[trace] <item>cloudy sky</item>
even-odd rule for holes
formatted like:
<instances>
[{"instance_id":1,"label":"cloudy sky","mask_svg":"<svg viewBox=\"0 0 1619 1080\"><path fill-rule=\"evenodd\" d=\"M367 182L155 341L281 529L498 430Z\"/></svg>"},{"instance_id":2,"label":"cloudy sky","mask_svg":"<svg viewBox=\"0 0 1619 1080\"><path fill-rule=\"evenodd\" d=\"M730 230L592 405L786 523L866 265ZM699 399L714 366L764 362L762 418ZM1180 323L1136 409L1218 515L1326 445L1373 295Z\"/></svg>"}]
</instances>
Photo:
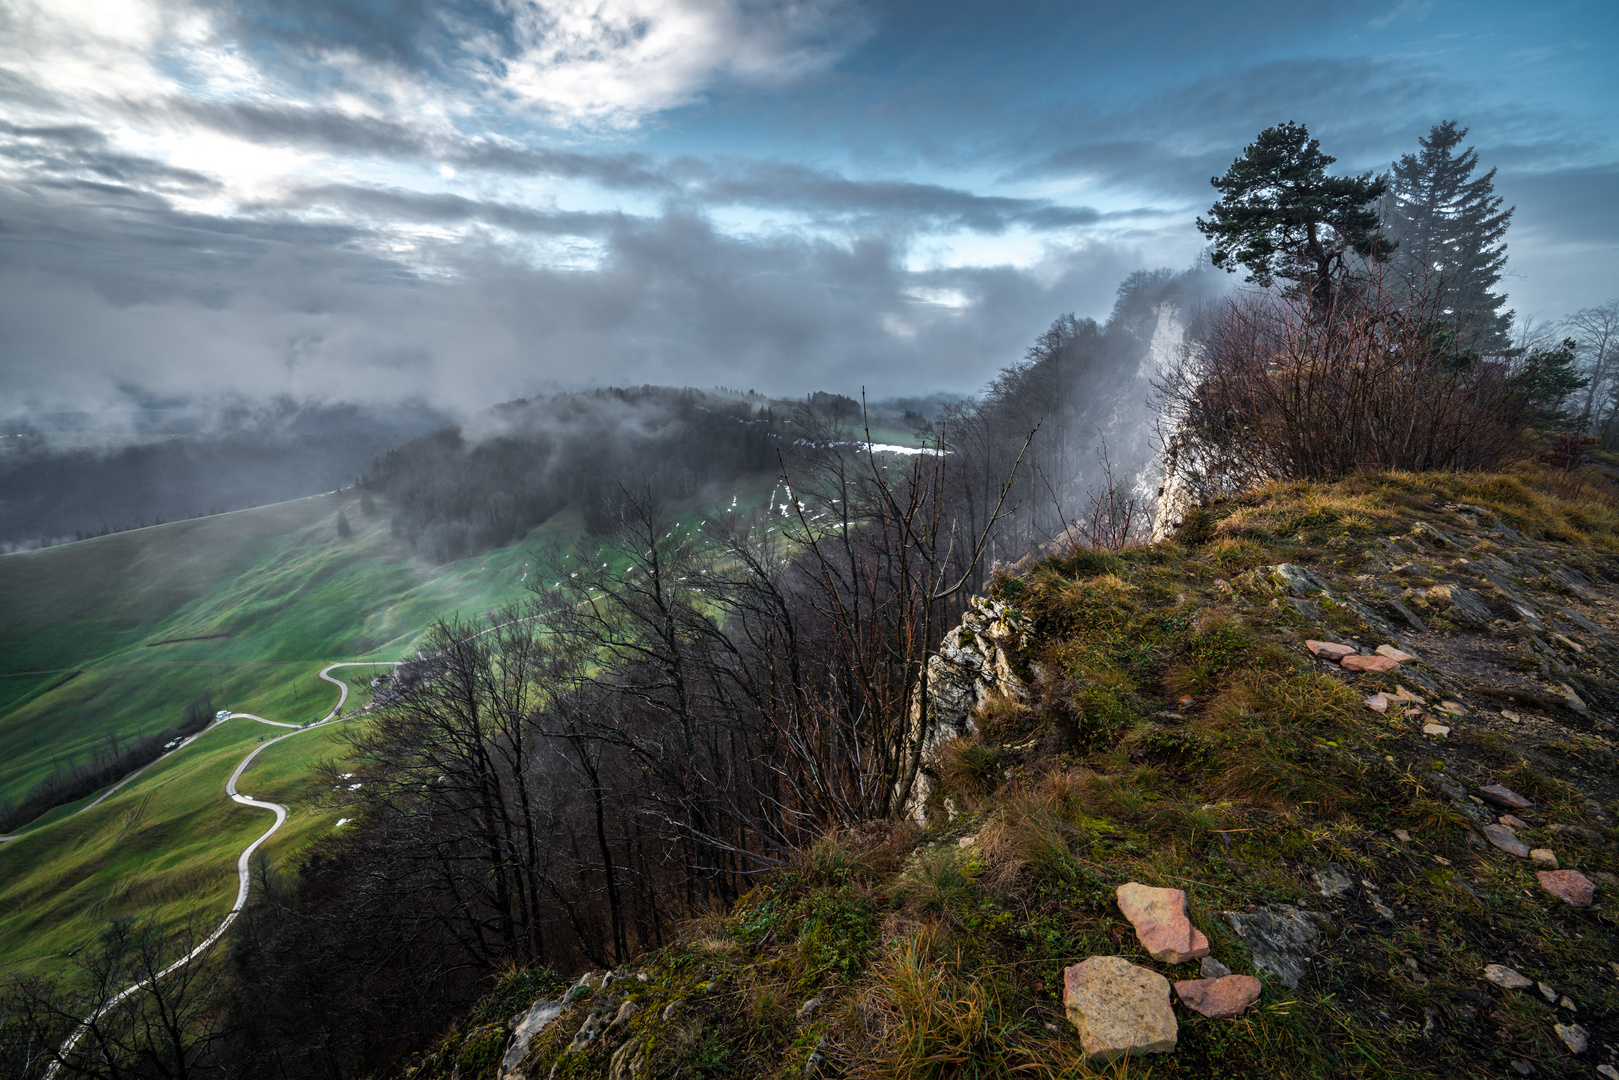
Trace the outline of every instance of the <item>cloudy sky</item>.
<instances>
[{"instance_id":1,"label":"cloudy sky","mask_svg":"<svg viewBox=\"0 0 1619 1080\"><path fill-rule=\"evenodd\" d=\"M1063 310L1105 317L1118 281L1136 268L1191 265L1202 246L1192 219L1213 200L1208 183L1263 126L1304 121L1345 171L1384 168L1439 119L1460 119L1518 215L1509 237L1512 306L1548 320L1619 294L1619 8L1609 1L1533 4L1452 0L1040 3L656 0L0 0L0 416L244 394L427 402L457 410L550 389L648 381L796 393L819 387L880 393L972 390Z\"/></svg>"}]
</instances>

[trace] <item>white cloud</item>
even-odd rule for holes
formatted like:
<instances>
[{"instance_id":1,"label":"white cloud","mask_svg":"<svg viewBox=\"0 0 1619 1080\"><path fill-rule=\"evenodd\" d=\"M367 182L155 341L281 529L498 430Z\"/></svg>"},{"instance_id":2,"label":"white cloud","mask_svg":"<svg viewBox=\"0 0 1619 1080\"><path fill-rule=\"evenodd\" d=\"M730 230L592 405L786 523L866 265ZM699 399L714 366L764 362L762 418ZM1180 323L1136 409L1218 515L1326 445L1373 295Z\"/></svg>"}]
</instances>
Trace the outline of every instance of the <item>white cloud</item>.
<instances>
[{"instance_id":1,"label":"white cloud","mask_svg":"<svg viewBox=\"0 0 1619 1080\"><path fill-rule=\"evenodd\" d=\"M515 0L512 12L520 53L489 76L494 87L561 124L633 128L651 113L689 104L719 81L781 82L829 65L861 32L860 24L840 0L821 0L776 6L756 5L734 0L554 0L548 3Z\"/></svg>"}]
</instances>

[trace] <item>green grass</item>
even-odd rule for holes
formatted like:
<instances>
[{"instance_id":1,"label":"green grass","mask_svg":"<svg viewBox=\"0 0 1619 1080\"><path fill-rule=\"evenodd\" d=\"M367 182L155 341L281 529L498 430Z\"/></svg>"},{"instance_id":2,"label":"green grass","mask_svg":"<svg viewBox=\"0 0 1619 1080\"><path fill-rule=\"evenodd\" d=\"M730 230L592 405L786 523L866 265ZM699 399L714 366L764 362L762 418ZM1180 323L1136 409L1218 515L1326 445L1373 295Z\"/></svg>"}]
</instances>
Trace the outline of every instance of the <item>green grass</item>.
<instances>
[{"instance_id":1,"label":"green grass","mask_svg":"<svg viewBox=\"0 0 1619 1080\"><path fill-rule=\"evenodd\" d=\"M583 530L579 513L566 510L531 531L521 542L441 566L418 559L388 534L386 503L372 519L360 514L357 499L341 493L147 529L1 558L0 683L0 710L0 799L18 798L64 759L81 758L111 731L125 739L178 724L189 702L207 694L215 706L293 723L320 721L337 701L337 688L315 675L334 661L405 659L435 619L457 615L472 619L526 595L536 557L571 545ZM213 729L94 808L78 814L95 796L52 809L0 846L0 975L64 972L71 952L92 941L110 918L149 917L170 926L192 918L210 925L226 913L236 893L235 858L273 820L269 812L233 804L224 793L225 778L256 744L287 732L240 718ZM329 793L320 765L346 752L341 724L295 735L264 750L239 782L241 792L289 806L289 821L260 849L277 869L292 870L302 850L335 827L341 811L321 804ZM690 530L710 511L748 511L781 494L769 476L757 476L715 495L668 506L669 516ZM334 670L351 689L345 712L365 705L378 666ZM355 535L340 540L333 525L339 508L347 512Z\"/></svg>"}]
</instances>

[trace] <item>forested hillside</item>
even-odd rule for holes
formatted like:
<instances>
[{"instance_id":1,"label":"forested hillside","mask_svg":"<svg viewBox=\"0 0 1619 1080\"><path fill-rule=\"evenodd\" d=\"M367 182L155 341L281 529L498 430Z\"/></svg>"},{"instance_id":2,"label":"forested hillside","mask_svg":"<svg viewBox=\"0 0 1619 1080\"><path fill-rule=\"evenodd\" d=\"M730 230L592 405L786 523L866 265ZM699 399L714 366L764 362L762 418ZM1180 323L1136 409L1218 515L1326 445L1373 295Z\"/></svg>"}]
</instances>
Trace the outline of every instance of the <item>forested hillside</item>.
<instances>
[{"instance_id":1,"label":"forested hillside","mask_svg":"<svg viewBox=\"0 0 1619 1080\"><path fill-rule=\"evenodd\" d=\"M391 529L425 557L441 562L503 544L570 504L579 507L590 530L602 530L627 490L647 487L657 499L692 497L745 474L772 470L791 426L762 399L647 386L517 401L501 405L467 423L435 432L388 452L373 463L360 481L364 490L386 495L395 505Z\"/></svg>"}]
</instances>

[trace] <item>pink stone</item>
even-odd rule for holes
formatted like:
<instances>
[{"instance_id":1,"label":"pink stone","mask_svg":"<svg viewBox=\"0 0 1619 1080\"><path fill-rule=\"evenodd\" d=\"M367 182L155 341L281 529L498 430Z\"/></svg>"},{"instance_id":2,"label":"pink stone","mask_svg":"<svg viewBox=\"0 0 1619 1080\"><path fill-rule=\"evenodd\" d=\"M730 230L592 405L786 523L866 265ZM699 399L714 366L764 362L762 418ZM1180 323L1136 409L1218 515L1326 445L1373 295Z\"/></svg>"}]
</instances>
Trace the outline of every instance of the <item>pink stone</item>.
<instances>
[{"instance_id":1,"label":"pink stone","mask_svg":"<svg viewBox=\"0 0 1619 1080\"><path fill-rule=\"evenodd\" d=\"M1541 885L1549 892L1576 907L1589 907L1594 900L1595 886L1593 882L1580 872L1573 870L1542 870L1535 873Z\"/></svg>"},{"instance_id":2,"label":"pink stone","mask_svg":"<svg viewBox=\"0 0 1619 1080\"><path fill-rule=\"evenodd\" d=\"M1385 672L1395 670L1401 667L1399 663L1387 657L1375 655L1371 656L1350 655L1342 658L1340 663L1347 670L1363 672Z\"/></svg>"},{"instance_id":3,"label":"pink stone","mask_svg":"<svg viewBox=\"0 0 1619 1080\"><path fill-rule=\"evenodd\" d=\"M1511 814L1504 814L1498 818L1499 823L1514 830L1528 827L1526 822Z\"/></svg>"},{"instance_id":4,"label":"pink stone","mask_svg":"<svg viewBox=\"0 0 1619 1080\"><path fill-rule=\"evenodd\" d=\"M1383 694L1379 693L1372 696L1364 700L1364 705L1371 710L1379 714L1386 713L1390 703L1390 699Z\"/></svg>"},{"instance_id":5,"label":"pink stone","mask_svg":"<svg viewBox=\"0 0 1619 1080\"><path fill-rule=\"evenodd\" d=\"M1353 655L1358 651L1354 646L1311 640L1306 640L1305 645L1313 655L1331 659L1341 660L1344 656Z\"/></svg>"},{"instance_id":6,"label":"pink stone","mask_svg":"<svg viewBox=\"0 0 1619 1080\"><path fill-rule=\"evenodd\" d=\"M1230 975L1222 977L1175 982L1174 987L1177 996L1189 1009L1204 1017L1215 1018L1240 1016L1260 996L1262 985L1256 977L1243 975Z\"/></svg>"},{"instance_id":7,"label":"pink stone","mask_svg":"<svg viewBox=\"0 0 1619 1080\"><path fill-rule=\"evenodd\" d=\"M1206 936L1191 924L1184 891L1171 888L1155 888L1131 882L1117 888L1117 900L1121 913L1133 924L1140 942L1155 960L1170 963L1179 963L1209 955L1210 947Z\"/></svg>"}]
</instances>

